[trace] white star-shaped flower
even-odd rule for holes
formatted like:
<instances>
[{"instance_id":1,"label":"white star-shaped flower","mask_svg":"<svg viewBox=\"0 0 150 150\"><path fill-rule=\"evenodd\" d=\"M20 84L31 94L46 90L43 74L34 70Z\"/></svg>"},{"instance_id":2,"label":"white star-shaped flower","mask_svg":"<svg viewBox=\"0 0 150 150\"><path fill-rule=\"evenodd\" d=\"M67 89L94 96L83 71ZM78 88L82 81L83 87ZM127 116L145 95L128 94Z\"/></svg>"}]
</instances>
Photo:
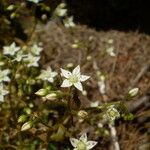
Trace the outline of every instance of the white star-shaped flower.
<instances>
[{"instance_id":1,"label":"white star-shaped flower","mask_svg":"<svg viewBox=\"0 0 150 150\"><path fill-rule=\"evenodd\" d=\"M0 84L0 101L3 102L4 100L4 96L8 94L9 92L3 88L3 84Z\"/></svg>"},{"instance_id":2,"label":"white star-shaped flower","mask_svg":"<svg viewBox=\"0 0 150 150\"><path fill-rule=\"evenodd\" d=\"M14 56L16 52L20 50L20 47L17 47L15 42L14 42L9 46L4 46L3 49L3 54L5 55L9 55Z\"/></svg>"},{"instance_id":3,"label":"white star-shaped flower","mask_svg":"<svg viewBox=\"0 0 150 150\"><path fill-rule=\"evenodd\" d=\"M42 70L41 73L38 78L44 80L48 81L52 83L54 81L54 77L58 74L57 72L53 72L50 66L49 68L48 66L47 70Z\"/></svg>"},{"instance_id":4,"label":"white star-shaped flower","mask_svg":"<svg viewBox=\"0 0 150 150\"><path fill-rule=\"evenodd\" d=\"M106 51L110 56L115 57L116 55L116 53L114 51L114 47L108 47L110 48L106 49Z\"/></svg>"},{"instance_id":5,"label":"white star-shaped flower","mask_svg":"<svg viewBox=\"0 0 150 150\"><path fill-rule=\"evenodd\" d=\"M115 107L116 106L113 105L109 106L106 112L103 116L103 118L109 120L109 121L113 121L118 118L120 117L120 113L118 111Z\"/></svg>"},{"instance_id":6,"label":"white star-shaped flower","mask_svg":"<svg viewBox=\"0 0 150 150\"><path fill-rule=\"evenodd\" d=\"M15 61L19 62L24 58L28 56L29 55L25 55L24 56L23 51L18 51L20 52L17 52L15 59L12 61Z\"/></svg>"},{"instance_id":7,"label":"white star-shaped flower","mask_svg":"<svg viewBox=\"0 0 150 150\"><path fill-rule=\"evenodd\" d=\"M78 65L72 72L72 73L69 71L61 68L62 77L63 76L66 78L63 82L61 86L62 87L69 87L73 85L78 89L78 90L83 91L83 88L81 82L85 81L91 77L85 75L81 75L80 72L80 66Z\"/></svg>"},{"instance_id":8,"label":"white star-shaped flower","mask_svg":"<svg viewBox=\"0 0 150 150\"><path fill-rule=\"evenodd\" d=\"M70 141L72 145L74 148L73 150L89 150L93 148L97 143L96 141L87 141L87 136L85 132L82 136L81 134L81 137L78 139L74 138L70 138Z\"/></svg>"},{"instance_id":9,"label":"white star-shaped flower","mask_svg":"<svg viewBox=\"0 0 150 150\"><path fill-rule=\"evenodd\" d=\"M63 17L67 15L67 9L65 9L66 5L65 3L60 3L62 4L59 4L55 10L55 12L54 12L57 16L62 17Z\"/></svg>"},{"instance_id":10,"label":"white star-shaped flower","mask_svg":"<svg viewBox=\"0 0 150 150\"><path fill-rule=\"evenodd\" d=\"M38 46L39 45L35 44L31 47L31 53L33 53L35 55L39 55L43 48Z\"/></svg>"},{"instance_id":11,"label":"white star-shaped flower","mask_svg":"<svg viewBox=\"0 0 150 150\"><path fill-rule=\"evenodd\" d=\"M10 72L10 70L8 69L4 69L6 70L0 70L0 82L4 82L2 81L9 82L10 81L10 77L9 79L8 75Z\"/></svg>"},{"instance_id":12,"label":"white star-shaped flower","mask_svg":"<svg viewBox=\"0 0 150 150\"><path fill-rule=\"evenodd\" d=\"M29 53L27 56L27 58L24 58L24 61L27 62L27 66L30 67L34 66L32 67L38 67L39 66L38 62L40 58L39 56L35 56Z\"/></svg>"},{"instance_id":13,"label":"white star-shaped flower","mask_svg":"<svg viewBox=\"0 0 150 150\"><path fill-rule=\"evenodd\" d=\"M75 27L75 23L73 21L73 16L70 17L64 20L64 24L66 28L71 28Z\"/></svg>"},{"instance_id":14,"label":"white star-shaped flower","mask_svg":"<svg viewBox=\"0 0 150 150\"><path fill-rule=\"evenodd\" d=\"M37 4L38 3L42 0L26 0Z\"/></svg>"}]
</instances>

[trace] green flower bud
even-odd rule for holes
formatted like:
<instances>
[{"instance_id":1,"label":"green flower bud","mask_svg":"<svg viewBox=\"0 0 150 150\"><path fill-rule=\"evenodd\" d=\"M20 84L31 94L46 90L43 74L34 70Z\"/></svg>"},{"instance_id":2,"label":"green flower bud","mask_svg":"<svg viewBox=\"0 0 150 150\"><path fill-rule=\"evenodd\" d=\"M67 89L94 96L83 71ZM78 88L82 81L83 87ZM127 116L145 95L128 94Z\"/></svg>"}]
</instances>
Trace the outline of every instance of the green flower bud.
<instances>
[{"instance_id":1,"label":"green flower bud","mask_svg":"<svg viewBox=\"0 0 150 150\"><path fill-rule=\"evenodd\" d=\"M47 94L47 90L45 89L42 89L38 90L35 94L39 96L45 96Z\"/></svg>"},{"instance_id":2,"label":"green flower bud","mask_svg":"<svg viewBox=\"0 0 150 150\"><path fill-rule=\"evenodd\" d=\"M45 14L44 13L41 17L42 20L47 20L47 15Z\"/></svg>"},{"instance_id":3,"label":"green flower bud","mask_svg":"<svg viewBox=\"0 0 150 150\"><path fill-rule=\"evenodd\" d=\"M139 90L139 88L135 88L131 89L128 93L130 97L133 97L137 95Z\"/></svg>"},{"instance_id":4,"label":"green flower bud","mask_svg":"<svg viewBox=\"0 0 150 150\"><path fill-rule=\"evenodd\" d=\"M21 131L24 131L29 129L33 126L33 122L31 121L27 121L29 122L24 123L22 127L21 126Z\"/></svg>"},{"instance_id":5,"label":"green flower bud","mask_svg":"<svg viewBox=\"0 0 150 150\"><path fill-rule=\"evenodd\" d=\"M88 115L88 113L86 111L82 110L80 110L77 115L80 116L78 117L83 119L87 117Z\"/></svg>"},{"instance_id":6,"label":"green flower bud","mask_svg":"<svg viewBox=\"0 0 150 150\"><path fill-rule=\"evenodd\" d=\"M11 11L15 8L14 5L9 5L7 8L8 11Z\"/></svg>"},{"instance_id":7,"label":"green flower bud","mask_svg":"<svg viewBox=\"0 0 150 150\"><path fill-rule=\"evenodd\" d=\"M28 116L26 115L21 115L18 119L18 121L19 123L24 122L27 120Z\"/></svg>"},{"instance_id":8,"label":"green flower bud","mask_svg":"<svg viewBox=\"0 0 150 150\"><path fill-rule=\"evenodd\" d=\"M45 98L49 100L53 100L57 99L57 94L55 93L51 93L47 95L46 96Z\"/></svg>"},{"instance_id":9,"label":"green flower bud","mask_svg":"<svg viewBox=\"0 0 150 150\"><path fill-rule=\"evenodd\" d=\"M17 14L16 16L16 13L11 13L10 18L12 19L16 18Z\"/></svg>"},{"instance_id":10,"label":"green flower bud","mask_svg":"<svg viewBox=\"0 0 150 150\"><path fill-rule=\"evenodd\" d=\"M26 107L25 109L24 107L24 112L29 115L32 113L31 109Z\"/></svg>"}]
</instances>

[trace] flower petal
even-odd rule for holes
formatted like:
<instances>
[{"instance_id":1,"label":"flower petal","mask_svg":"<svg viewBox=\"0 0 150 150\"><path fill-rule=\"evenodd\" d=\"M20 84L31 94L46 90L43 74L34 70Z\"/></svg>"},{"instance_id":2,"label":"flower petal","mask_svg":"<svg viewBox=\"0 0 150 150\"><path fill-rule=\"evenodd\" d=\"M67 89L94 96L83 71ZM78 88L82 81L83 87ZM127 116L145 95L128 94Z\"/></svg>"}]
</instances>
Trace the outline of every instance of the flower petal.
<instances>
[{"instance_id":1,"label":"flower petal","mask_svg":"<svg viewBox=\"0 0 150 150\"><path fill-rule=\"evenodd\" d=\"M85 144L87 141L87 134L85 132L84 135L83 133L79 139L80 140L84 142Z\"/></svg>"},{"instance_id":2,"label":"flower petal","mask_svg":"<svg viewBox=\"0 0 150 150\"><path fill-rule=\"evenodd\" d=\"M51 72L51 74L52 78L53 78L59 74L56 72Z\"/></svg>"},{"instance_id":3,"label":"flower petal","mask_svg":"<svg viewBox=\"0 0 150 150\"><path fill-rule=\"evenodd\" d=\"M69 78L71 74L71 72L67 70L61 68L62 75L66 78Z\"/></svg>"},{"instance_id":4,"label":"flower petal","mask_svg":"<svg viewBox=\"0 0 150 150\"><path fill-rule=\"evenodd\" d=\"M52 72L52 70L50 66L48 66L47 69L48 72Z\"/></svg>"},{"instance_id":5,"label":"flower petal","mask_svg":"<svg viewBox=\"0 0 150 150\"><path fill-rule=\"evenodd\" d=\"M83 91L83 88L81 82L76 82L78 83L74 83L74 85L78 90Z\"/></svg>"},{"instance_id":6,"label":"flower petal","mask_svg":"<svg viewBox=\"0 0 150 150\"><path fill-rule=\"evenodd\" d=\"M55 79L51 78L46 79L48 78L44 79L47 80L52 83L55 81L53 80Z\"/></svg>"},{"instance_id":7,"label":"flower petal","mask_svg":"<svg viewBox=\"0 0 150 150\"><path fill-rule=\"evenodd\" d=\"M82 82L88 80L90 77L91 76L81 75L80 78L81 83Z\"/></svg>"},{"instance_id":8,"label":"flower petal","mask_svg":"<svg viewBox=\"0 0 150 150\"><path fill-rule=\"evenodd\" d=\"M70 138L70 143L71 141L72 146L76 148L79 141L79 140L74 138Z\"/></svg>"},{"instance_id":9,"label":"flower petal","mask_svg":"<svg viewBox=\"0 0 150 150\"><path fill-rule=\"evenodd\" d=\"M3 102L4 100L4 96L2 95L0 95L0 102Z\"/></svg>"},{"instance_id":10,"label":"flower petal","mask_svg":"<svg viewBox=\"0 0 150 150\"><path fill-rule=\"evenodd\" d=\"M68 81L70 80L65 79L62 84L61 87L69 87L73 84Z\"/></svg>"},{"instance_id":11,"label":"flower petal","mask_svg":"<svg viewBox=\"0 0 150 150\"><path fill-rule=\"evenodd\" d=\"M80 66L79 65L71 72L76 75L80 74Z\"/></svg>"},{"instance_id":12,"label":"flower petal","mask_svg":"<svg viewBox=\"0 0 150 150\"><path fill-rule=\"evenodd\" d=\"M87 149L89 150L93 148L98 142L94 141L89 141L85 144L87 145Z\"/></svg>"},{"instance_id":13,"label":"flower petal","mask_svg":"<svg viewBox=\"0 0 150 150\"><path fill-rule=\"evenodd\" d=\"M5 69L4 71L3 69L3 74L6 75L10 73L10 70L9 69Z\"/></svg>"}]
</instances>

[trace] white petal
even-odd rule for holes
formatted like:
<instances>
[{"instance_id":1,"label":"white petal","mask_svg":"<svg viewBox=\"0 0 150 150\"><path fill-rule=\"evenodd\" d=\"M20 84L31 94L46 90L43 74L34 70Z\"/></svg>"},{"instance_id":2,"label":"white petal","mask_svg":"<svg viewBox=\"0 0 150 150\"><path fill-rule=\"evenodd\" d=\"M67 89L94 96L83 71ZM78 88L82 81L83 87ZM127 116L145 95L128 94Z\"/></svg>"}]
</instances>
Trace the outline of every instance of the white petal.
<instances>
[{"instance_id":1,"label":"white petal","mask_svg":"<svg viewBox=\"0 0 150 150\"><path fill-rule=\"evenodd\" d=\"M70 80L65 79L62 84L61 87L69 87L73 84L68 81Z\"/></svg>"},{"instance_id":2,"label":"white petal","mask_svg":"<svg viewBox=\"0 0 150 150\"><path fill-rule=\"evenodd\" d=\"M2 95L7 95L9 92L7 90L3 90L2 93Z\"/></svg>"},{"instance_id":3,"label":"white petal","mask_svg":"<svg viewBox=\"0 0 150 150\"><path fill-rule=\"evenodd\" d=\"M92 149L98 142L92 141L88 141L86 144L88 150Z\"/></svg>"},{"instance_id":4,"label":"white petal","mask_svg":"<svg viewBox=\"0 0 150 150\"><path fill-rule=\"evenodd\" d=\"M4 100L4 96L2 95L0 95L0 101L3 102Z\"/></svg>"},{"instance_id":5,"label":"white petal","mask_svg":"<svg viewBox=\"0 0 150 150\"><path fill-rule=\"evenodd\" d=\"M48 81L52 83L54 82L54 79L53 78L49 78ZM44 79L47 80L47 79L48 78Z\"/></svg>"},{"instance_id":6,"label":"white petal","mask_svg":"<svg viewBox=\"0 0 150 150\"><path fill-rule=\"evenodd\" d=\"M77 148L72 149L75 150L77 150Z\"/></svg>"},{"instance_id":7,"label":"white petal","mask_svg":"<svg viewBox=\"0 0 150 150\"><path fill-rule=\"evenodd\" d=\"M103 81L99 81L98 84L100 93L103 94L105 94L106 93L106 89L105 82Z\"/></svg>"},{"instance_id":8,"label":"white petal","mask_svg":"<svg viewBox=\"0 0 150 150\"><path fill-rule=\"evenodd\" d=\"M52 72L51 74L52 78L56 76L57 76L58 73L56 72Z\"/></svg>"},{"instance_id":9,"label":"white petal","mask_svg":"<svg viewBox=\"0 0 150 150\"><path fill-rule=\"evenodd\" d=\"M91 76L81 75L80 78L81 83L82 82L88 80L90 77Z\"/></svg>"},{"instance_id":10,"label":"white petal","mask_svg":"<svg viewBox=\"0 0 150 150\"><path fill-rule=\"evenodd\" d=\"M71 141L72 146L76 148L79 141L79 140L74 138L70 138L70 143Z\"/></svg>"},{"instance_id":11,"label":"white petal","mask_svg":"<svg viewBox=\"0 0 150 150\"><path fill-rule=\"evenodd\" d=\"M81 83L79 82L75 83L74 84L74 85L78 90L83 91L83 88Z\"/></svg>"},{"instance_id":12,"label":"white petal","mask_svg":"<svg viewBox=\"0 0 150 150\"><path fill-rule=\"evenodd\" d=\"M9 82L10 80L10 78L6 76L7 77L4 77L3 81Z\"/></svg>"},{"instance_id":13,"label":"white petal","mask_svg":"<svg viewBox=\"0 0 150 150\"><path fill-rule=\"evenodd\" d=\"M10 73L10 70L9 69L5 69L4 71L3 69L3 74L6 75Z\"/></svg>"},{"instance_id":14,"label":"white petal","mask_svg":"<svg viewBox=\"0 0 150 150\"><path fill-rule=\"evenodd\" d=\"M52 72L52 70L50 66L48 66L47 69L47 71Z\"/></svg>"},{"instance_id":15,"label":"white petal","mask_svg":"<svg viewBox=\"0 0 150 150\"><path fill-rule=\"evenodd\" d=\"M69 78L71 74L71 72L67 70L61 68L62 75L66 78Z\"/></svg>"},{"instance_id":16,"label":"white petal","mask_svg":"<svg viewBox=\"0 0 150 150\"><path fill-rule=\"evenodd\" d=\"M80 74L80 66L78 65L72 72L72 73L77 75Z\"/></svg>"},{"instance_id":17,"label":"white petal","mask_svg":"<svg viewBox=\"0 0 150 150\"><path fill-rule=\"evenodd\" d=\"M85 132L84 135L83 133L79 139L80 140L84 142L85 144L87 141L87 134Z\"/></svg>"}]
</instances>

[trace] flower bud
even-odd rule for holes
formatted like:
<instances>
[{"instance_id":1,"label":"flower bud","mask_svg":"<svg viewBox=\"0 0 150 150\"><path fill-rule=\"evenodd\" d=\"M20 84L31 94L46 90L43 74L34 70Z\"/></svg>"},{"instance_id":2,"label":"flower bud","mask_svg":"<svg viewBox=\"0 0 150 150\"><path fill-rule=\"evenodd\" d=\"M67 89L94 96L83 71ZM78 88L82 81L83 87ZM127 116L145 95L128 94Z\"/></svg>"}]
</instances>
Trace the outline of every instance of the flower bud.
<instances>
[{"instance_id":1,"label":"flower bud","mask_svg":"<svg viewBox=\"0 0 150 150\"><path fill-rule=\"evenodd\" d=\"M91 61L92 60L92 56L88 55L90 56L87 56L86 60L87 58L87 61Z\"/></svg>"},{"instance_id":2,"label":"flower bud","mask_svg":"<svg viewBox=\"0 0 150 150\"><path fill-rule=\"evenodd\" d=\"M31 121L27 121L29 122L24 123L22 127L21 126L21 131L24 131L29 129L33 126L33 122Z\"/></svg>"},{"instance_id":3,"label":"flower bud","mask_svg":"<svg viewBox=\"0 0 150 150\"><path fill-rule=\"evenodd\" d=\"M35 94L39 96L45 96L47 94L47 90L45 89L42 89L38 90Z\"/></svg>"},{"instance_id":4,"label":"flower bud","mask_svg":"<svg viewBox=\"0 0 150 150\"><path fill-rule=\"evenodd\" d=\"M47 20L47 15L45 14L44 13L41 17L42 20Z\"/></svg>"},{"instance_id":5,"label":"flower bud","mask_svg":"<svg viewBox=\"0 0 150 150\"><path fill-rule=\"evenodd\" d=\"M18 119L18 121L19 123L24 122L27 120L27 116L25 115L21 115Z\"/></svg>"},{"instance_id":6,"label":"flower bud","mask_svg":"<svg viewBox=\"0 0 150 150\"><path fill-rule=\"evenodd\" d=\"M55 93L51 93L45 96L45 98L49 100L53 100L57 99L57 94Z\"/></svg>"},{"instance_id":7,"label":"flower bud","mask_svg":"<svg viewBox=\"0 0 150 150\"><path fill-rule=\"evenodd\" d=\"M8 11L12 11L14 9L14 5L9 5L7 8Z\"/></svg>"},{"instance_id":8,"label":"flower bud","mask_svg":"<svg viewBox=\"0 0 150 150\"><path fill-rule=\"evenodd\" d=\"M78 115L78 117L83 119L87 117L88 113L86 111L82 110L80 110L77 115Z\"/></svg>"},{"instance_id":9,"label":"flower bud","mask_svg":"<svg viewBox=\"0 0 150 150\"><path fill-rule=\"evenodd\" d=\"M10 18L12 19L16 18L17 14L16 16L16 13L11 13Z\"/></svg>"},{"instance_id":10,"label":"flower bud","mask_svg":"<svg viewBox=\"0 0 150 150\"><path fill-rule=\"evenodd\" d=\"M24 107L24 112L29 115L32 113L31 109L26 107L25 109Z\"/></svg>"},{"instance_id":11,"label":"flower bud","mask_svg":"<svg viewBox=\"0 0 150 150\"><path fill-rule=\"evenodd\" d=\"M75 43L73 45L72 43L72 48L76 49L80 47L79 44Z\"/></svg>"},{"instance_id":12,"label":"flower bud","mask_svg":"<svg viewBox=\"0 0 150 150\"><path fill-rule=\"evenodd\" d=\"M113 39L109 39L108 42L108 44L113 44L114 40Z\"/></svg>"},{"instance_id":13,"label":"flower bud","mask_svg":"<svg viewBox=\"0 0 150 150\"><path fill-rule=\"evenodd\" d=\"M135 88L131 89L128 93L130 97L133 97L137 95L139 90L139 88Z\"/></svg>"}]
</instances>

